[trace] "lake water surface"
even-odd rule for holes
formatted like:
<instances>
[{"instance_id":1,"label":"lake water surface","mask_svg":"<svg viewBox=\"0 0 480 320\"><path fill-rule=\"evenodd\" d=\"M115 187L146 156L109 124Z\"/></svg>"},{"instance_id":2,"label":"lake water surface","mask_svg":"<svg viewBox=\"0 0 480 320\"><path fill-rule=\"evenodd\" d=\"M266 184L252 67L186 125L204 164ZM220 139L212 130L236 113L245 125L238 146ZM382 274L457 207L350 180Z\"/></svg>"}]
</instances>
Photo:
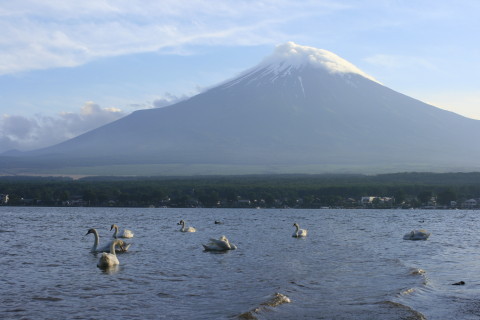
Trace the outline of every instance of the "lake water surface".
<instances>
[{"instance_id":1,"label":"lake water surface","mask_svg":"<svg viewBox=\"0 0 480 320\"><path fill-rule=\"evenodd\" d=\"M261 209L75 208L0 207L0 319L364 319L480 319L480 211L419 210L325 210ZM93 235L84 236L89 228L96 228L100 234L100 243L110 240L112 234L109 230L112 223L135 232L129 252L118 255L120 267L105 272L96 266L99 255L88 252L93 244ZM220 254L203 251L202 243L225 234L239 249ZM433 234L427 241L409 241L401 239L406 232L423 227ZM310 232L305 239L292 238L294 221ZM194 233L181 233L177 224L181 218L198 230ZM466 285L451 285L463 280ZM224 224L213 224L216 219Z\"/></svg>"}]
</instances>

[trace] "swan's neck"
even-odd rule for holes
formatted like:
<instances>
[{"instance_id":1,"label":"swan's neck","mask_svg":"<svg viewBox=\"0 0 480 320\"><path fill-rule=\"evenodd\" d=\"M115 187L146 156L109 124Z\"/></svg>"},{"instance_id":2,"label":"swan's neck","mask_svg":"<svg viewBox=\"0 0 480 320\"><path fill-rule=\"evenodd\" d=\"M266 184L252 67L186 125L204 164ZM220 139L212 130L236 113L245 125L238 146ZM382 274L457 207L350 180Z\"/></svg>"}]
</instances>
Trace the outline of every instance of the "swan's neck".
<instances>
[{"instance_id":1,"label":"swan's neck","mask_svg":"<svg viewBox=\"0 0 480 320\"><path fill-rule=\"evenodd\" d=\"M185 231L186 227L185 229L185 223L183 220L181 223L182 226L181 231Z\"/></svg>"},{"instance_id":2,"label":"swan's neck","mask_svg":"<svg viewBox=\"0 0 480 320\"><path fill-rule=\"evenodd\" d=\"M97 231L95 229L94 234L94 244L91 251L93 252L96 251L99 243L99 236Z\"/></svg>"},{"instance_id":3,"label":"swan's neck","mask_svg":"<svg viewBox=\"0 0 480 320\"><path fill-rule=\"evenodd\" d=\"M114 230L115 230L113 236L115 238L117 238L118 231L118 227L116 226L115 225Z\"/></svg>"},{"instance_id":4,"label":"swan's neck","mask_svg":"<svg viewBox=\"0 0 480 320\"><path fill-rule=\"evenodd\" d=\"M300 228L299 229L299 225L295 225L296 229L296 232L298 232Z\"/></svg>"},{"instance_id":5,"label":"swan's neck","mask_svg":"<svg viewBox=\"0 0 480 320\"><path fill-rule=\"evenodd\" d=\"M110 245L110 253L114 255L116 255L115 248L117 244L117 241L112 241L112 243Z\"/></svg>"}]
</instances>

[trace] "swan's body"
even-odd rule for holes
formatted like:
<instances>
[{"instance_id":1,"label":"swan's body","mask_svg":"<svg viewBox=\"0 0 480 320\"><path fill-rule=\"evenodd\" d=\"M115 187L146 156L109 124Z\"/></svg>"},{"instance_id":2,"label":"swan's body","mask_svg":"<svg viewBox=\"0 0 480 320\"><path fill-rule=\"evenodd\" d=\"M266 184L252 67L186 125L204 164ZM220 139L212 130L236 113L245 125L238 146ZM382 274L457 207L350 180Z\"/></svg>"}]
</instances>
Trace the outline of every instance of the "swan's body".
<instances>
[{"instance_id":1,"label":"swan's body","mask_svg":"<svg viewBox=\"0 0 480 320\"><path fill-rule=\"evenodd\" d=\"M119 234L118 229L119 231L119 227L115 224L112 224L110 231L114 229L115 229L115 231L113 235L113 238L117 239L118 238L132 238L134 237L134 233L131 230L125 229L122 234Z\"/></svg>"},{"instance_id":2,"label":"swan's body","mask_svg":"<svg viewBox=\"0 0 480 320\"><path fill-rule=\"evenodd\" d=\"M98 268L107 268L119 265L119 261L115 253L116 247L117 246L123 246L123 241L119 239L115 239L110 245L110 253L103 252L97 264Z\"/></svg>"},{"instance_id":3,"label":"swan's body","mask_svg":"<svg viewBox=\"0 0 480 320\"><path fill-rule=\"evenodd\" d=\"M206 245L201 245L203 246L205 251L221 251L234 250L238 248L234 245L235 244L230 243L226 236L222 236L218 239L215 239L211 238L210 241L211 242Z\"/></svg>"},{"instance_id":4,"label":"swan's body","mask_svg":"<svg viewBox=\"0 0 480 320\"><path fill-rule=\"evenodd\" d=\"M95 253L104 252L110 252L110 247L113 242L113 240L109 242L105 245L99 248L99 235L96 229L92 228L93 229L89 229L86 235L90 234L94 234L95 238L93 247L91 248L91 252ZM117 249L116 247L117 252L127 252L131 244L129 244L123 243L123 245Z\"/></svg>"},{"instance_id":5,"label":"swan's body","mask_svg":"<svg viewBox=\"0 0 480 320\"><path fill-rule=\"evenodd\" d=\"M296 229L294 233L293 233L292 237L297 237L295 238L302 237L306 237L307 235L307 230L305 229L300 229L299 225L296 223L295 223L292 225L296 227Z\"/></svg>"},{"instance_id":6,"label":"swan's body","mask_svg":"<svg viewBox=\"0 0 480 320\"><path fill-rule=\"evenodd\" d=\"M196 229L193 227L185 227L185 222L184 220L180 220L180 223L179 221L178 225L182 225L182 228L179 230L182 232L196 232Z\"/></svg>"},{"instance_id":7,"label":"swan's body","mask_svg":"<svg viewBox=\"0 0 480 320\"><path fill-rule=\"evenodd\" d=\"M406 240L427 240L431 233L430 233L425 230L421 229L422 230L414 230L404 235L403 239Z\"/></svg>"}]
</instances>

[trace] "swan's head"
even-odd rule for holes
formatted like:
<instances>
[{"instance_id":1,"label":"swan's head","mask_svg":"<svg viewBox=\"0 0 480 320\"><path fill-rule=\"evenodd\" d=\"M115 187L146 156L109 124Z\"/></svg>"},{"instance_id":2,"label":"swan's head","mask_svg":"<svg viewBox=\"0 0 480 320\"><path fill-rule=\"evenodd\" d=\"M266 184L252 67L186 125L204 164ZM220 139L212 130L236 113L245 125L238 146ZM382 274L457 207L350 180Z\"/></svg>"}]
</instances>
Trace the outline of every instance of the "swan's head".
<instances>
[{"instance_id":1,"label":"swan's head","mask_svg":"<svg viewBox=\"0 0 480 320\"><path fill-rule=\"evenodd\" d=\"M185 222L183 219L179 221L180 222L176 224L178 225L184 225L185 223Z\"/></svg>"},{"instance_id":2,"label":"swan's head","mask_svg":"<svg viewBox=\"0 0 480 320\"><path fill-rule=\"evenodd\" d=\"M226 236L223 235L218 239L222 241L228 242L228 240Z\"/></svg>"},{"instance_id":3,"label":"swan's head","mask_svg":"<svg viewBox=\"0 0 480 320\"><path fill-rule=\"evenodd\" d=\"M95 234L96 232L96 230L92 228L91 229L90 228L86 234L87 235L92 233Z\"/></svg>"},{"instance_id":4,"label":"swan's head","mask_svg":"<svg viewBox=\"0 0 480 320\"><path fill-rule=\"evenodd\" d=\"M294 223L293 226L298 227L300 226L296 223Z\"/></svg>"},{"instance_id":5,"label":"swan's head","mask_svg":"<svg viewBox=\"0 0 480 320\"><path fill-rule=\"evenodd\" d=\"M119 227L115 224L112 224L111 227L110 231L114 229L114 228L118 228Z\"/></svg>"},{"instance_id":6,"label":"swan's head","mask_svg":"<svg viewBox=\"0 0 480 320\"><path fill-rule=\"evenodd\" d=\"M125 243L124 241L120 239L116 239L115 241L114 239L114 245L120 247L121 251L125 252L126 251L125 248Z\"/></svg>"}]
</instances>

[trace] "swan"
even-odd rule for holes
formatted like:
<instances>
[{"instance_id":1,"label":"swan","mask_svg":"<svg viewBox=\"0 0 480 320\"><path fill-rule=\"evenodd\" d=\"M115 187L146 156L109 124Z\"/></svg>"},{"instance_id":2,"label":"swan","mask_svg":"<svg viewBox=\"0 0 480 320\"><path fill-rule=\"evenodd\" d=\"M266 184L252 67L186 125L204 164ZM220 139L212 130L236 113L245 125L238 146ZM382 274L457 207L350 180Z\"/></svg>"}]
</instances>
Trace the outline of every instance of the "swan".
<instances>
[{"instance_id":1,"label":"swan","mask_svg":"<svg viewBox=\"0 0 480 320\"><path fill-rule=\"evenodd\" d=\"M421 230L414 230L410 232L405 234L403 238L405 240L427 240L431 233L430 233L423 229L419 229Z\"/></svg>"},{"instance_id":2,"label":"swan","mask_svg":"<svg viewBox=\"0 0 480 320\"><path fill-rule=\"evenodd\" d=\"M299 225L296 223L295 223L292 225L296 227L296 231L293 233L292 237L297 237L295 238L302 237L306 237L307 235L307 230L305 229L300 229Z\"/></svg>"},{"instance_id":3,"label":"swan","mask_svg":"<svg viewBox=\"0 0 480 320\"><path fill-rule=\"evenodd\" d=\"M180 223L179 221L178 225L182 225L182 228L179 230L182 232L196 232L196 229L193 227L185 227L185 222L184 220L180 220Z\"/></svg>"},{"instance_id":4,"label":"swan","mask_svg":"<svg viewBox=\"0 0 480 320\"><path fill-rule=\"evenodd\" d=\"M112 224L111 227L110 231L114 229L115 229L115 231L113 235L113 238L117 239L118 238L132 238L134 237L134 233L130 230L126 229L124 230L122 235L118 235L118 231L119 227L115 224Z\"/></svg>"},{"instance_id":5,"label":"swan","mask_svg":"<svg viewBox=\"0 0 480 320\"><path fill-rule=\"evenodd\" d=\"M102 268L107 268L119 265L119 261L117 257L115 252L116 248L116 246L118 246L122 247L124 243L121 239L116 239L111 242L110 247L110 253L103 252L97 264L97 267Z\"/></svg>"},{"instance_id":6,"label":"swan","mask_svg":"<svg viewBox=\"0 0 480 320\"><path fill-rule=\"evenodd\" d=\"M110 246L113 241L112 241L108 243L104 246L100 248L98 248L99 242L99 235L96 229L92 228L93 229L89 229L86 235L90 234L94 234L95 238L93 248L92 246L91 251L92 253L105 252L109 252L110 250ZM130 246L131 244L124 244L118 248L116 246L116 251L119 252L126 252Z\"/></svg>"},{"instance_id":7,"label":"swan","mask_svg":"<svg viewBox=\"0 0 480 320\"><path fill-rule=\"evenodd\" d=\"M230 243L226 236L222 235L218 240L216 239L211 238L209 243L206 245L201 244L203 245L205 251L221 251L234 250L238 248L234 245L235 244Z\"/></svg>"}]
</instances>

